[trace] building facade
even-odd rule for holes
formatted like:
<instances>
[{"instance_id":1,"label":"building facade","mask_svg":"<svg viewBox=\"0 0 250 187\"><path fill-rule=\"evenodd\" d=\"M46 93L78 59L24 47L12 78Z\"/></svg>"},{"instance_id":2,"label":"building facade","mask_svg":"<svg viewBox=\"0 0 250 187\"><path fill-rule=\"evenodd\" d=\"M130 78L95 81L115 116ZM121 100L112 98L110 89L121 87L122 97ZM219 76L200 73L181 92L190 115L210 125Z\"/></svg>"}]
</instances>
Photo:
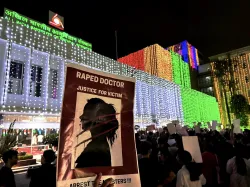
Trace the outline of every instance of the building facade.
<instances>
[{"instance_id":1,"label":"building facade","mask_svg":"<svg viewBox=\"0 0 250 187\"><path fill-rule=\"evenodd\" d=\"M224 78L229 80L230 79L234 80L230 88L226 85L223 85L220 82L215 76L214 80L214 91L218 101L221 113L221 119L224 124L229 124L228 115L228 109L230 114L231 122L231 124L235 116L231 113L230 109L230 105L232 94L232 93L236 94L240 94L244 96L247 100L249 104L250 100L250 46L247 46L242 48L226 52L221 54L215 55L210 57L210 61L213 62L220 61L228 64L227 65L227 66L230 71L226 72ZM222 91L223 86L224 86L226 91L226 96L225 95ZM214 71L213 67L214 67L212 62L211 64L212 72ZM229 110L226 106L226 102L228 102L229 108Z\"/></svg>"},{"instance_id":2,"label":"building facade","mask_svg":"<svg viewBox=\"0 0 250 187\"><path fill-rule=\"evenodd\" d=\"M181 99L182 103L183 115L183 121L188 123L198 121L206 121L209 117L208 110L205 108L214 108L210 112L214 110L219 116L218 105L215 98L201 92L197 91L197 83L197 74L199 65L197 61L198 57L198 51L191 45L185 41L180 44L165 49L157 44L152 45L140 50L118 59L119 62L132 66L136 69L144 71L154 76L156 76L174 83L180 87ZM207 117L200 118L200 113ZM195 85L191 82L196 82ZM196 89L193 89L194 86Z\"/></svg>"},{"instance_id":3,"label":"building facade","mask_svg":"<svg viewBox=\"0 0 250 187\"><path fill-rule=\"evenodd\" d=\"M212 71L211 64L209 63L205 64L203 64L199 66L198 71L198 76L197 78L199 92L200 91L204 93L215 97L214 87L213 82Z\"/></svg>"},{"instance_id":4,"label":"building facade","mask_svg":"<svg viewBox=\"0 0 250 187\"><path fill-rule=\"evenodd\" d=\"M0 18L0 113L2 117L3 136L11 121L17 120L15 127L18 131L22 131L22 136L18 138L22 141L23 145L32 147L32 141L34 134L45 134L57 132L59 128L60 116L64 86L65 72L65 66L69 63L77 64L113 74L136 78L136 86L134 112L134 118L135 124L144 128L148 125L155 124L159 126L165 125L173 120L178 120L183 124L191 124L194 122L207 122L213 120L220 121L218 106L215 98L194 90L190 89L190 78L185 74L188 64L184 64L180 56L173 52L170 52L164 49L164 53L159 46L152 48L162 52L161 55L163 60L162 64L164 69L156 76L152 75L153 69L148 73L124 63L120 63L114 60L91 51L91 44L81 39L75 37L23 16L15 12L6 9L4 17ZM174 70L170 72L165 63L170 63ZM170 57L174 59L173 63L169 61ZM170 56L167 59L165 55ZM172 81L167 79L171 77ZM148 55L148 58L153 56Z\"/></svg>"}]
</instances>

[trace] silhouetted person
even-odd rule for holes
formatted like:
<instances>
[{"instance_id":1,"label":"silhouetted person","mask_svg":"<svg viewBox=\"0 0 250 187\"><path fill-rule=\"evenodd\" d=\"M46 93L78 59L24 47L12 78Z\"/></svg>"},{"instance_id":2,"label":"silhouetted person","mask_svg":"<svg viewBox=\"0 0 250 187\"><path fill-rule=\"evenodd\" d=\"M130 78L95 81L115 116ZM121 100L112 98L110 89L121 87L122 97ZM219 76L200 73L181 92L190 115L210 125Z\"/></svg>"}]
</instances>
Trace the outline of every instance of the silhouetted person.
<instances>
[{"instance_id":1,"label":"silhouetted person","mask_svg":"<svg viewBox=\"0 0 250 187\"><path fill-rule=\"evenodd\" d=\"M42 165L41 167L33 171L32 175L31 176L30 187L56 187L56 168L55 166L51 164L55 159L55 152L52 150L48 150L44 151L41 161Z\"/></svg>"},{"instance_id":2,"label":"silhouetted person","mask_svg":"<svg viewBox=\"0 0 250 187\"><path fill-rule=\"evenodd\" d=\"M194 162L192 162L192 158L191 154L187 151L179 151L178 153L178 157L177 157L180 163L183 164L183 167L178 171L177 176L177 180L176 187L201 187L206 184L206 180L202 173L200 165Z\"/></svg>"},{"instance_id":3,"label":"silhouetted person","mask_svg":"<svg viewBox=\"0 0 250 187\"><path fill-rule=\"evenodd\" d=\"M111 147L116 139L116 131L119 125L116 116L116 110L112 104L108 104L101 99L97 98L91 98L87 103L84 108L83 113L80 117L82 125L82 128L84 132L88 130L90 131L92 140L86 147L76 161L77 165L76 166L77 168L81 168L101 166L112 166L111 157L111 153L110 148L108 142L109 140Z\"/></svg>"},{"instance_id":4,"label":"silhouetted person","mask_svg":"<svg viewBox=\"0 0 250 187\"><path fill-rule=\"evenodd\" d=\"M154 162L150 158L152 151L152 145L151 143L147 141L143 141L142 143L141 141L141 152L142 158L138 160L139 165L139 169L141 182L141 186L144 187L156 187L158 182L157 178L158 170L158 165Z\"/></svg>"},{"instance_id":5,"label":"silhouetted person","mask_svg":"<svg viewBox=\"0 0 250 187\"><path fill-rule=\"evenodd\" d=\"M14 174L11 168L15 165L17 164L18 158L18 152L14 150L8 150L3 154L3 158L2 158L5 164L1 169L0 172L0 187L16 187Z\"/></svg>"}]
</instances>

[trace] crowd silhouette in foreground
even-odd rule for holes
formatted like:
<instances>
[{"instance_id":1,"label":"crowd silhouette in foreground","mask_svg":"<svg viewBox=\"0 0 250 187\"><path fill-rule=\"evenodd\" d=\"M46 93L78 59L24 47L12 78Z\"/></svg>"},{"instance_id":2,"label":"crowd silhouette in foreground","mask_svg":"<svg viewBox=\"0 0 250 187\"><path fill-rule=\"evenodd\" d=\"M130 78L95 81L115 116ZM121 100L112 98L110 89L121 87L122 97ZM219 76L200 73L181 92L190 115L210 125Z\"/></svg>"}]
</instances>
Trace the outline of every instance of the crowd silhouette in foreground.
<instances>
[{"instance_id":1,"label":"crowd silhouette in foreground","mask_svg":"<svg viewBox=\"0 0 250 187\"><path fill-rule=\"evenodd\" d=\"M201 129L201 133L197 133L192 129L188 129L188 135L198 137L203 163L195 163L190 153L184 150L182 142L182 138L180 134L169 134L167 128L164 128L162 133L157 132L155 133L151 132L147 133L141 131L135 134L136 147L138 156L139 169L142 187L226 187L250 187L250 131L246 130L241 134L233 134L233 125L232 128L220 132L205 129ZM30 179L30 187L38 187L42 186L49 187L56 187L56 167L53 163L56 158L54 150L46 150L43 154L40 167L27 174ZM17 158L18 152L14 150L9 150L3 154L3 160L5 164L0 171L0 187L16 187L14 175L11 169L17 162ZM101 186L102 187L112 187L114 184L112 179L106 179ZM98 174L94 183L94 187L100 187L102 174Z\"/></svg>"}]
</instances>

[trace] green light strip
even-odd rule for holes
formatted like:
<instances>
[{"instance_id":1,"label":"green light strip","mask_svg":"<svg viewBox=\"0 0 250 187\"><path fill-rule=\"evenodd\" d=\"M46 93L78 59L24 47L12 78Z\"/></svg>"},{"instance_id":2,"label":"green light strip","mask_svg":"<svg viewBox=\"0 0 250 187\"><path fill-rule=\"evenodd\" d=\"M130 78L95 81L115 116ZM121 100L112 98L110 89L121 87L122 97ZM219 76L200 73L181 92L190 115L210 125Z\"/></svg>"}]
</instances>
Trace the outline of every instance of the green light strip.
<instances>
[{"instance_id":1,"label":"green light strip","mask_svg":"<svg viewBox=\"0 0 250 187\"><path fill-rule=\"evenodd\" d=\"M196 122L205 122L203 123L209 122L213 120L217 120L217 122L220 122L220 117L218 103L217 103L215 98L211 96L202 93L180 85L181 91L182 104L184 120L185 124L190 125L194 125L191 123Z\"/></svg>"},{"instance_id":2,"label":"green light strip","mask_svg":"<svg viewBox=\"0 0 250 187\"><path fill-rule=\"evenodd\" d=\"M172 51L170 51L172 60L172 77L174 83L190 88L191 88L190 74L189 69L189 64L184 62L181 58L182 57L178 54Z\"/></svg>"},{"instance_id":3,"label":"green light strip","mask_svg":"<svg viewBox=\"0 0 250 187\"><path fill-rule=\"evenodd\" d=\"M6 9L4 11L4 18L31 29L32 30L39 32L48 36L54 37L63 41L87 50L92 50L92 44L89 43L79 38L77 38L66 33L50 27L45 24L43 24L28 18L13 11Z\"/></svg>"}]
</instances>

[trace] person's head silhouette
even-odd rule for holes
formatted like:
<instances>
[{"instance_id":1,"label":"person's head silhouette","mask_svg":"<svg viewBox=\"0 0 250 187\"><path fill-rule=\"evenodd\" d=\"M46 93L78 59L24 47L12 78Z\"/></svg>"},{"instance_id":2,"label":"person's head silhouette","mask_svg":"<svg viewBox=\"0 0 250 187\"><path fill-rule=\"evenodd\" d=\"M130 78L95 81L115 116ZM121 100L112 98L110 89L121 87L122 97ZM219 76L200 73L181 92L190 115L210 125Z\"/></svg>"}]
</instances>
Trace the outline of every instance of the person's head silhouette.
<instances>
[{"instance_id":1,"label":"person's head silhouette","mask_svg":"<svg viewBox=\"0 0 250 187\"><path fill-rule=\"evenodd\" d=\"M116 116L116 111L113 105L107 103L101 99L97 98L93 98L88 100L86 105L84 106L83 113L80 117L81 122L83 131L85 131L90 130L92 137L96 138L100 138L107 137L112 145L113 144L116 137L116 129L117 131L119 125Z\"/></svg>"}]
</instances>

